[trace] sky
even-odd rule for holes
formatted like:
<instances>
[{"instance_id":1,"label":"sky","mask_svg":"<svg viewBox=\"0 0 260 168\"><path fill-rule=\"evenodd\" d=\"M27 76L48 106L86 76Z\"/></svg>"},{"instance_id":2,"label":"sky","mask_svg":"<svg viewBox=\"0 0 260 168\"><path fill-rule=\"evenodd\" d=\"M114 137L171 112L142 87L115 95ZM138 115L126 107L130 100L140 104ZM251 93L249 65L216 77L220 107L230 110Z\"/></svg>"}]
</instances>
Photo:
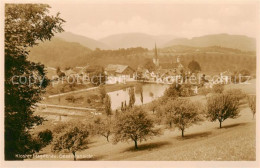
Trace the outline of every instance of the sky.
<instances>
[{"instance_id":1,"label":"sky","mask_svg":"<svg viewBox=\"0 0 260 168\"><path fill-rule=\"evenodd\" d=\"M257 5L252 3L242 4L193 4L153 3L105 3L81 3L49 3L51 7L51 15L60 11L62 18L67 21L64 25L64 30L70 32L92 38L97 40L113 34L138 32L153 35L172 35L178 37L190 38L210 34L215 34L224 33L245 35L251 37L256 37L258 16Z\"/></svg>"}]
</instances>

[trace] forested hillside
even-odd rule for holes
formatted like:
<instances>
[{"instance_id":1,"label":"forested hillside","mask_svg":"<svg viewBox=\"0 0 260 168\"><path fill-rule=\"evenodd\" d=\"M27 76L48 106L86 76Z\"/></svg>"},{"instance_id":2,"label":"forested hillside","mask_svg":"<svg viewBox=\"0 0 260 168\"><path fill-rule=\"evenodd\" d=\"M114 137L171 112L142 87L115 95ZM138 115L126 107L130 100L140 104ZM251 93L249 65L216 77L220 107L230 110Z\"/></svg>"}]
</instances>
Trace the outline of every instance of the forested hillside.
<instances>
[{"instance_id":1,"label":"forested hillside","mask_svg":"<svg viewBox=\"0 0 260 168\"><path fill-rule=\"evenodd\" d=\"M55 67L59 66L62 67L67 67L84 66L88 64L93 65L99 65L104 67L108 64L122 64L129 65L134 68L136 68L140 65L144 65L147 59L152 59L154 55L154 51L139 47L135 48L112 50L99 50L101 49L91 50L77 43L68 42L54 37L51 42L45 42L40 44L32 49L29 57L31 60L38 61L48 66ZM234 70L247 69L255 73L256 65L256 53L252 51L247 52L236 49L220 47L221 46L201 47L194 47L178 45L175 46L158 49L159 58L161 63L168 63L176 61L177 56L180 56L181 60L186 67L191 60L197 60L200 64L203 72L210 73L215 73L227 70L234 71Z\"/></svg>"}]
</instances>

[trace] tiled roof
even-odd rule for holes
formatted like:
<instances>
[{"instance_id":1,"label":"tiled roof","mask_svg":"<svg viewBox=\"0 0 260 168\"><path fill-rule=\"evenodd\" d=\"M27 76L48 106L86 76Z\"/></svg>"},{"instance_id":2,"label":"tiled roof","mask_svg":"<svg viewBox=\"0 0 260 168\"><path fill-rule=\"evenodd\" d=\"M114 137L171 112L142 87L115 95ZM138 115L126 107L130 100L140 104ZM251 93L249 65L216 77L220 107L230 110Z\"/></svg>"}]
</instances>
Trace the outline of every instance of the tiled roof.
<instances>
[{"instance_id":1,"label":"tiled roof","mask_svg":"<svg viewBox=\"0 0 260 168\"><path fill-rule=\"evenodd\" d=\"M106 71L112 72L111 71L118 73L121 73L129 66L125 65L114 64L110 64L106 66L108 67L105 68L105 72Z\"/></svg>"}]
</instances>

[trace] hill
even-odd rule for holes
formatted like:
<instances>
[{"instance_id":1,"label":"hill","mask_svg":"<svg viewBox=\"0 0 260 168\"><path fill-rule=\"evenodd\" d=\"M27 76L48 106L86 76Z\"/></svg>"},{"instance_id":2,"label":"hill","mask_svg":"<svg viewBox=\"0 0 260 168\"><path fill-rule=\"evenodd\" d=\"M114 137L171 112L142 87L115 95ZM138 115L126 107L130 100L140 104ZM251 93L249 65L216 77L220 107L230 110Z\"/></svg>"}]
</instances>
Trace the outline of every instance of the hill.
<instances>
[{"instance_id":1,"label":"hill","mask_svg":"<svg viewBox=\"0 0 260 168\"><path fill-rule=\"evenodd\" d=\"M84 46L93 50L97 48L104 49L108 49L110 48L109 45L107 45L99 41L83 36L71 33L72 32L65 32L57 34L57 38L58 37L66 41L71 42L76 42L82 45L83 46Z\"/></svg>"},{"instance_id":2,"label":"hill","mask_svg":"<svg viewBox=\"0 0 260 168\"><path fill-rule=\"evenodd\" d=\"M184 38L180 38L174 39L165 44L164 47L167 47L175 45L182 45L198 47L218 46L229 48L238 49L248 51L256 51L256 39L241 35L218 34L217 34L213 35L208 35L199 37L195 37L191 39Z\"/></svg>"},{"instance_id":3,"label":"hill","mask_svg":"<svg viewBox=\"0 0 260 168\"><path fill-rule=\"evenodd\" d=\"M87 54L91 52L91 50L90 49L83 46L78 43L72 42L68 42L56 37L49 41L41 42L39 45L34 47L30 49L29 60L35 61L36 62L40 62L48 66L54 67L61 66L61 67L77 65L77 62L79 62L84 59L87 59Z\"/></svg>"},{"instance_id":4,"label":"hill","mask_svg":"<svg viewBox=\"0 0 260 168\"><path fill-rule=\"evenodd\" d=\"M123 48L137 47L141 47L150 49L154 48L155 44L156 43L158 47L163 46L163 45L174 37L170 35L163 35L155 36L142 33L126 33L122 34L117 34L113 35L100 39L100 41L110 46L114 49Z\"/></svg>"}]
</instances>

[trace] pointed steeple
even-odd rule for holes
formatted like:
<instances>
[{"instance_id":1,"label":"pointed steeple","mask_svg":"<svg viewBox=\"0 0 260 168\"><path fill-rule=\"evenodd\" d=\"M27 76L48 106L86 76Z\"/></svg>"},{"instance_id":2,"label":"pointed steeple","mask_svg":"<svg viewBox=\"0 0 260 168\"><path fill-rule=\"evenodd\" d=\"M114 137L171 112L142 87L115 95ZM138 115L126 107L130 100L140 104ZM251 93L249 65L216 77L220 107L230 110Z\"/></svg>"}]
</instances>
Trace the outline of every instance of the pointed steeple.
<instances>
[{"instance_id":1,"label":"pointed steeple","mask_svg":"<svg viewBox=\"0 0 260 168\"><path fill-rule=\"evenodd\" d=\"M155 53L154 57L157 61L158 57L157 50L156 43L155 44Z\"/></svg>"},{"instance_id":2,"label":"pointed steeple","mask_svg":"<svg viewBox=\"0 0 260 168\"><path fill-rule=\"evenodd\" d=\"M153 59L153 63L157 66L159 66L159 62L157 50L156 43L155 44L154 55Z\"/></svg>"}]
</instances>

